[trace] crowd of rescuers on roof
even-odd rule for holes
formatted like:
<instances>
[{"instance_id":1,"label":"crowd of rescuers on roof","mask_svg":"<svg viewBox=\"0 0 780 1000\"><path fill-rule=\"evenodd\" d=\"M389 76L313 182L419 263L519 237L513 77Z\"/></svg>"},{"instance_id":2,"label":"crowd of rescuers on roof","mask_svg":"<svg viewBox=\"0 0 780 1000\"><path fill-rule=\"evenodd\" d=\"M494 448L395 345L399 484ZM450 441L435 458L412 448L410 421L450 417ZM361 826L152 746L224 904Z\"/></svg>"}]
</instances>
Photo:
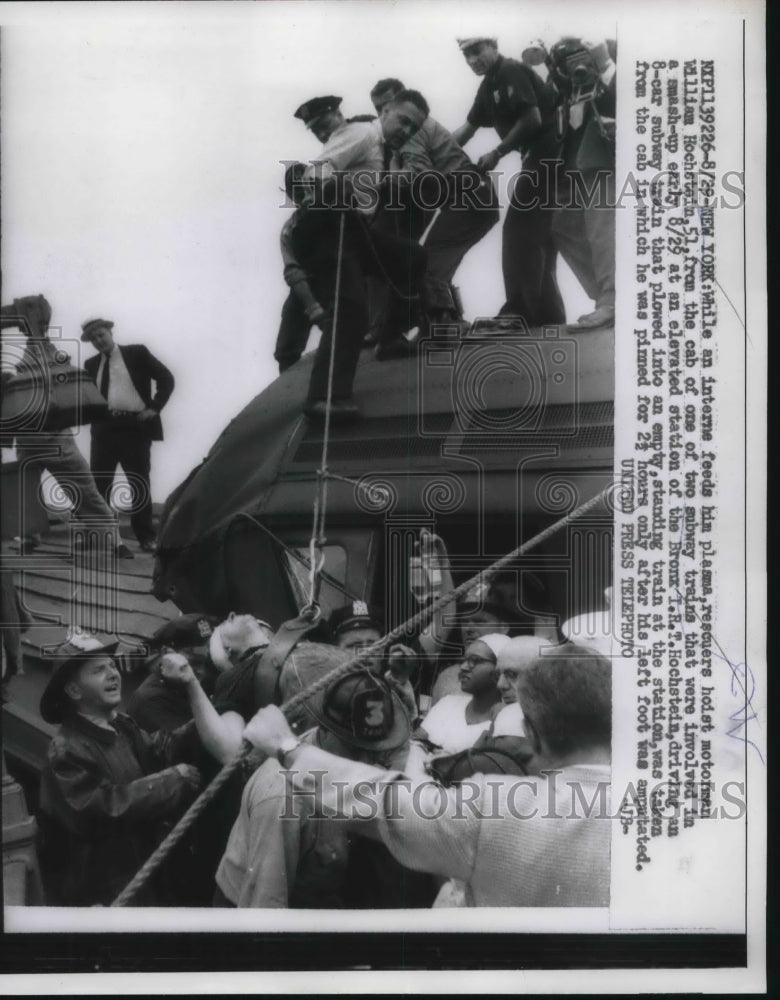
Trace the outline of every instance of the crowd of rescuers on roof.
<instances>
[{"instance_id":1,"label":"crowd of rescuers on roof","mask_svg":"<svg viewBox=\"0 0 780 1000\"><path fill-rule=\"evenodd\" d=\"M570 328L590 331L614 322L615 43L566 37L547 50L540 41L527 46L520 61L501 55L495 37L471 37L457 40L468 65L482 80L463 124L451 133L433 117L424 95L395 78L380 79L369 94L377 114L344 118L341 96L319 96L306 101L293 113L323 146L310 163L287 162L284 180L288 203L295 208L280 232L283 270L290 291L283 307L275 354L281 373L300 360L313 325L323 333L313 363L304 411L311 420L325 419L331 344L335 326L334 371L330 394L332 419L347 420L359 417L352 386L361 349L371 344L379 361L413 355L430 330L457 338L464 318L458 291L452 283L463 257L498 223L500 201L493 173L507 153L520 153L523 169L512 168L502 235L502 267L506 298L493 327L499 331L565 324L566 317L555 271L560 253L595 306ZM463 148L480 128L494 129L500 141L474 164Z\"/></svg>"},{"instance_id":2,"label":"crowd of rescuers on roof","mask_svg":"<svg viewBox=\"0 0 780 1000\"><path fill-rule=\"evenodd\" d=\"M41 781L38 814L41 864L48 905L109 905L216 773L248 740L255 749L129 905L306 908L379 908L449 906L608 906L611 825L604 810L577 810L577 801L610 806L611 671L608 635L591 635L586 646L567 639L568 624L557 626L541 576L515 566L469 594L454 612L439 611L428 628L367 658L303 700L287 719L278 706L375 643L385 631L381 615L362 600L350 600L296 638L248 614L231 614L223 621L205 614L186 614L167 623L152 636L148 675L125 701L115 645L76 632L60 650L39 707L44 720L57 726ZM420 605L453 587L448 554L441 538L423 530L408 568L410 589Z\"/></svg>"}]
</instances>

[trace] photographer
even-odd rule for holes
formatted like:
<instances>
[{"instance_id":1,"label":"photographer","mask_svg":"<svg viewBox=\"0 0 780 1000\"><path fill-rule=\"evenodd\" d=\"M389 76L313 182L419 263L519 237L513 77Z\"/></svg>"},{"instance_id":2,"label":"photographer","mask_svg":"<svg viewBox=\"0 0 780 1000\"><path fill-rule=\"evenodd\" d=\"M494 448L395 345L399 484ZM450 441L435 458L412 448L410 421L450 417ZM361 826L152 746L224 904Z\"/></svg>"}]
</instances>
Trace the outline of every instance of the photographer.
<instances>
[{"instance_id":1,"label":"photographer","mask_svg":"<svg viewBox=\"0 0 780 1000\"><path fill-rule=\"evenodd\" d=\"M577 38L564 38L554 45L545 60L560 95L565 133L563 150L564 170L558 192L558 206L553 221L553 233L557 248L595 305L594 311L580 317L573 329L593 329L613 324L615 312L615 147L614 132L616 68L614 43L602 41L592 44ZM532 61L540 48L526 50L523 58Z\"/></svg>"}]
</instances>

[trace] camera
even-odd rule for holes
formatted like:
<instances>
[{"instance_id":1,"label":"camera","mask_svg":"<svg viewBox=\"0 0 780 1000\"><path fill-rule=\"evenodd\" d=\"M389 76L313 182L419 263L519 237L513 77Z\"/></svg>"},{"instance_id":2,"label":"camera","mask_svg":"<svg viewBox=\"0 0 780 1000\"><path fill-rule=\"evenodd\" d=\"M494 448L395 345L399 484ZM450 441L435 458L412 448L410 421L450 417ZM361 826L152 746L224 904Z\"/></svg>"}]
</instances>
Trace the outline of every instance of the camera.
<instances>
[{"instance_id":1,"label":"camera","mask_svg":"<svg viewBox=\"0 0 780 1000\"><path fill-rule=\"evenodd\" d=\"M558 89L574 103L592 98L596 93L600 83L600 75L598 67L593 57L579 38L564 38L551 48L549 56L551 73Z\"/></svg>"}]
</instances>

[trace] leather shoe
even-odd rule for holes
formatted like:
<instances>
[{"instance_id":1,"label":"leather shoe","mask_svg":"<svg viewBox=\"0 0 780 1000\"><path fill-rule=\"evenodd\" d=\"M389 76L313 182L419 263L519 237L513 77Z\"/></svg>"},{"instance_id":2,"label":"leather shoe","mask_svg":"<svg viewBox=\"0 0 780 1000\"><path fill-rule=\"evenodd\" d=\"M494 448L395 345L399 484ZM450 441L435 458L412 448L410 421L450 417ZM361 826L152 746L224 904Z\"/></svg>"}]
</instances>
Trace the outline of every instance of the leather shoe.
<instances>
[{"instance_id":1,"label":"leather shoe","mask_svg":"<svg viewBox=\"0 0 780 1000\"><path fill-rule=\"evenodd\" d=\"M129 560L134 559L134 555L130 549L123 543L119 543L115 549L116 558Z\"/></svg>"},{"instance_id":2,"label":"leather shoe","mask_svg":"<svg viewBox=\"0 0 780 1000\"><path fill-rule=\"evenodd\" d=\"M356 403L351 399L331 400L331 422L344 422L357 419L360 415L360 411ZM326 418L327 406L326 401L318 400L307 404L304 408L304 415L313 422L324 423Z\"/></svg>"}]
</instances>

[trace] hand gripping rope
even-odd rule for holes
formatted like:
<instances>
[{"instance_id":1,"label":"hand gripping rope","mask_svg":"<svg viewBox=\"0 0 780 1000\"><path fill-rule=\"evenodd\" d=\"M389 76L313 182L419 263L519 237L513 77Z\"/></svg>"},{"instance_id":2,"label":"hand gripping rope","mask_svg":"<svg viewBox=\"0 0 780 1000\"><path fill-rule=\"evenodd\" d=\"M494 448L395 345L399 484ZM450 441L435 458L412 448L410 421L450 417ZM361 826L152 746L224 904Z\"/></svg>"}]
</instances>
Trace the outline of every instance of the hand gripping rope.
<instances>
[{"instance_id":1,"label":"hand gripping rope","mask_svg":"<svg viewBox=\"0 0 780 1000\"><path fill-rule=\"evenodd\" d=\"M342 676L354 670L395 642L403 638L409 631L426 627L437 611L467 594L478 583L489 580L504 568L542 543L572 522L582 517L607 499L614 487L610 486L540 532L514 550L497 560L489 568L478 573L448 593L441 596L351 660L325 675L280 706L283 713L289 717L292 711ZM239 751L219 772L113 902L112 907L126 906L168 856L245 759L255 749L246 741Z\"/></svg>"}]
</instances>

